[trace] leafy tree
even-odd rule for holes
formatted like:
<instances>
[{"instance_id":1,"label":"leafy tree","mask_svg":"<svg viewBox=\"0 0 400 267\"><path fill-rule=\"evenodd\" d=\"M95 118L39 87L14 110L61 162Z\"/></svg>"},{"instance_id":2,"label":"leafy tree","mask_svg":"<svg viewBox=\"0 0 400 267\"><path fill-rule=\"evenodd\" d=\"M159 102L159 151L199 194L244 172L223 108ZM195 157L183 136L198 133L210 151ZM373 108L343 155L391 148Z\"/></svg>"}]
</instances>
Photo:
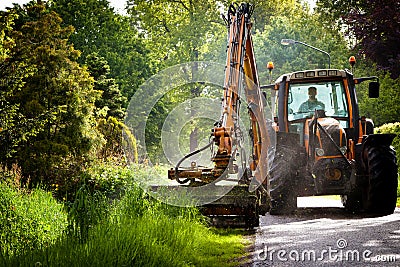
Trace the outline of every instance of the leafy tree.
<instances>
[{"instance_id":1,"label":"leafy tree","mask_svg":"<svg viewBox=\"0 0 400 267\"><path fill-rule=\"evenodd\" d=\"M295 16L297 13L306 11L308 9L304 6L299 1L295 0L282 0L278 1L260 0L249 0L244 2L250 3L254 7L254 11L252 15L253 27L253 31L263 31L265 27L270 24L271 19L277 16L288 17ZM241 3L241 1L230 1L228 0L222 1L226 11L232 2Z\"/></svg>"},{"instance_id":2,"label":"leafy tree","mask_svg":"<svg viewBox=\"0 0 400 267\"><path fill-rule=\"evenodd\" d=\"M107 61L110 67L110 77L114 78L118 84L123 95L129 100L139 85L143 83L153 72L153 68L154 62L148 56L148 51L145 43L128 18L115 13L107 0L51 0L51 9L57 12L63 20L63 26L71 25L75 28L75 32L70 36L70 42L74 44L74 47L82 52L82 57L78 60L82 64L86 61L86 57L93 53L97 53ZM123 106L126 107L126 101Z\"/></svg>"},{"instance_id":3,"label":"leafy tree","mask_svg":"<svg viewBox=\"0 0 400 267\"><path fill-rule=\"evenodd\" d=\"M224 36L225 31L216 0L201 0L196 2L187 0L179 1L156 1L140 0L138 1L128 1L129 12L132 21L145 35L150 41L150 47L154 56L158 59L163 61L163 66L173 65L184 62L195 61L204 59L204 55L212 52L207 49L208 44L213 43L218 36Z\"/></svg>"},{"instance_id":4,"label":"leafy tree","mask_svg":"<svg viewBox=\"0 0 400 267\"><path fill-rule=\"evenodd\" d=\"M27 130L28 125L32 125L33 121L28 121L19 111L20 104L10 101L10 98L20 90L24 84L24 78L28 77L32 74L33 68L16 53L16 45L15 40L12 35L12 29L14 25L14 21L18 17L15 12L1 12L0 15L0 74L0 155L0 161L3 162L15 153L15 148L24 140L35 133L31 131Z\"/></svg>"},{"instance_id":5,"label":"leafy tree","mask_svg":"<svg viewBox=\"0 0 400 267\"><path fill-rule=\"evenodd\" d=\"M365 116L372 119L376 126L380 126L386 123L391 123L398 122L400 117L400 78L395 80L391 79L388 74L384 75L380 74L380 93L379 98L370 98L367 96L368 92L367 88L368 84L366 83L359 87L358 93L359 99L360 113Z\"/></svg>"},{"instance_id":6,"label":"leafy tree","mask_svg":"<svg viewBox=\"0 0 400 267\"><path fill-rule=\"evenodd\" d=\"M15 42L9 54L12 61L20 61L32 68L32 74L22 77L23 83L17 92L7 96L7 101L12 105L17 105L19 116L14 119L13 128L17 127L21 129L19 139L22 140L15 149L13 156L7 159L6 164L17 162L21 168L25 179L30 178L32 185L42 181L46 183L59 182L70 182L73 175L82 170L89 156L94 153L96 146L101 146L102 138L94 128L95 124L93 115L94 103L100 94L93 89L93 79L85 69L79 66L76 60L79 56L79 52L66 42L73 31L72 27L61 27L61 19L56 13L47 11L44 5L40 4L29 5L17 10L22 21L16 20L15 26L8 32ZM6 137L5 143L9 144L14 136L11 134Z\"/></svg>"},{"instance_id":7,"label":"leafy tree","mask_svg":"<svg viewBox=\"0 0 400 267\"><path fill-rule=\"evenodd\" d=\"M94 85L94 89L101 92L102 94L100 98L96 100L95 104L98 110L98 115L107 117L112 116L119 119L123 119L125 112L124 108L122 106L126 101L125 97L122 96L118 86L113 78L110 78L110 68L105 58L100 56L96 53L92 53L86 57L86 63L88 67L88 71L95 80Z\"/></svg>"},{"instance_id":8,"label":"leafy tree","mask_svg":"<svg viewBox=\"0 0 400 267\"><path fill-rule=\"evenodd\" d=\"M357 41L356 46L357 50L368 59L377 64L378 68L390 72L392 78L397 78L400 74L400 45L399 47L400 37L399 31L400 25L400 5L398 0L356 0L348 1L340 0L336 1L322 0L317 1L318 8L318 12L320 12L326 20L332 22L338 20L340 24L337 26L345 25L348 29L348 35L355 37Z\"/></svg>"},{"instance_id":9,"label":"leafy tree","mask_svg":"<svg viewBox=\"0 0 400 267\"><path fill-rule=\"evenodd\" d=\"M269 84L269 75L266 68L267 62L274 61L275 68L272 73L273 79L284 73L303 69L324 68L328 68L328 59L327 55L316 51L300 44L285 46L281 45L281 40L287 38L301 41L328 52L331 57L331 67L338 68L347 68L347 57L348 59L346 43L342 36L333 30L325 29L323 23L320 22L318 16L304 11L300 11L294 16L289 17L281 16L276 16L270 19L270 23L265 28L263 32L257 32L254 36L255 50L261 84Z\"/></svg>"},{"instance_id":10,"label":"leafy tree","mask_svg":"<svg viewBox=\"0 0 400 267\"><path fill-rule=\"evenodd\" d=\"M202 60L218 58L221 53L226 47L225 40L222 46L218 47L225 38L225 29L220 15L219 2L214 0L202 0L194 2L189 0L177 1L157 1L137 0L128 2L128 11L131 17L132 22L146 37L149 41L148 46L151 51L151 56L159 62L158 68L163 68L185 62L195 62ZM146 130L151 134L146 137L156 150L160 150L159 141L159 131L167 114L166 111L171 109L177 102L168 102L168 97L161 100L153 110L146 125ZM179 96L178 99L186 99L200 96L202 88L199 84L194 83L189 85L182 87L176 92ZM196 149L198 145L198 130L194 126L191 136L190 144L192 151ZM196 72L198 65L194 63L192 69L188 71L189 76ZM148 150L153 148L148 146ZM193 114L196 111L192 109ZM150 129L157 130L154 132Z\"/></svg>"}]
</instances>

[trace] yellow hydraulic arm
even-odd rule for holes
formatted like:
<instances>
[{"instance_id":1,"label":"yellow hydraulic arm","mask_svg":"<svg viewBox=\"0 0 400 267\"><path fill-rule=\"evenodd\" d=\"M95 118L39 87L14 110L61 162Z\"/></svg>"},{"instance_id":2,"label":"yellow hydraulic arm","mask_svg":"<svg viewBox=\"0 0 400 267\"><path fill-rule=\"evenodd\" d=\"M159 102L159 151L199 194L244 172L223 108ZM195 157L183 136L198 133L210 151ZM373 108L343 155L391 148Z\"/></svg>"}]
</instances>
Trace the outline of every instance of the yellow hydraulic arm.
<instances>
[{"instance_id":1,"label":"yellow hydraulic arm","mask_svg":"<svg viewBox=\"0 0 400 267\"><path fill-rule=\"evenodd\" d=\"M240 131L239 126L240 93L244 90L251 122L251 135L253 143L253 151L250 164L250 169L255 172L256 180L263 182L267 174L267 158L266 149L262 150L262 146L268 147L270 141L268 135L264 113L262 95L260 89L251 34L251 29L252 25L250 20L253 10L253 6L249 4L242 4L239 6L231 5L226 20L229 27L226 68L225 72L224 91L222 107L222 114L220 122L213 130L214 140L218 148L216 154L212 159L215 163L215 169L224 169L228 167L231 158L236 151L234 148L240 146L238 132Z\"/></svg>"}]
</instances>

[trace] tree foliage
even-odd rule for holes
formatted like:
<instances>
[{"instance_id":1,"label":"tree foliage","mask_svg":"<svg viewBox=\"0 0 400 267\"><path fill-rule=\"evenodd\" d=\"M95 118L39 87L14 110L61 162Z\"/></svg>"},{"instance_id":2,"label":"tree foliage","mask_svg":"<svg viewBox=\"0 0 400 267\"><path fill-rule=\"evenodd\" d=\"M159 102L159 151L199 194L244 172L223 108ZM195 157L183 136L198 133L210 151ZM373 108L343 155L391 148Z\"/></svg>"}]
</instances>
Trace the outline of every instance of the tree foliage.
<instances>
[{"instance_id":1,"label":"tree foliage","mask_svg":"<svg viewBox=\"0 0 400 267\"><path fill-rule=\"evenodd\" d=\"M73 43L75 48L82 52L82 56L79 61L82 65L86 60L86 57L93 53L97 53L107 61L110 67L110 77L114 78L119 86L123 95L129 100L139 85L141 84L153 73L154 63L148 56L148 50L145 41L139 37L139 33L131 24L130 20L126 17L115 13L107 0L51 0L51 9L57 12L63 20L63 26L71 25L75 28L75 32L70 36L70 43ZM123 106L126 107L126 101Z\"/></svg>"},{"instance_id":2,"label":"tree foliage","mask_svg":"<svg viewBox=\"0 0 400 267\"><path fill-rule=\"evenodd\" d=\"M398 45L400 41L400 2L396 0L355 0L349 1L339 0L335 1L323 0L318 0L318 12L322 13L325 20L333 24L334 21L339 21L340 24L345 25L348 30L348 36L355 37L357 41L356 47L360 55L364 55L368 59L377 64L378 68L390 72L392 78L397 78L400 74L400 46Z\"/></svg>"},{"instance_id":3,"label":"tree foliage","mask_svg":"<svg viewBox=\"0 0 400 267\"><path fill-rule=\"evenodd\" d=\"M289 17L277 15L270 19L269 23L265 27L263 31L257 31L254 36L255 50L261 84L269 84L269 75L266 66L269 61L273 61L275 68L272 73L272 78L275 79L281 74L303 69L322 68L328 68L328 63L329 59L326 54L319 52L300 44L285 46L281 45L281 40L287 38L303 42L323 50L329 53L331 58L331 67L336 68L346 68L347 60L348 56L347 52L346 43L341 35L336 32L336 31L324 28L324 24L320 22L318 16L302 11Z\"/></svg>"},{"instance_id":4,"label":"tree foliage","mask_svg":"<svg viewBox=\"0 0 400 267\"><path fill-rule=\"evenodd\" d=\"M131 163L138 163L138 154L136 140L129 128L123 123L117 119L111 116L106 119L104 118L99 119L98 128L103 135L106 140L106 143L98 153L98 159L105 161L111 161L115 163L119 163L127 161Z\"/></svg>"},{"instance_id":5,"label":"tree foliage","mask_svg":"<svg viewBox=\"0 0 400 267\"><path fill-rule=\"evenodd\" d=\"M16 115L2 135L2 141L5 145L12 144L14 139L20 140L19 144L8 158L1 158L8 164L16 162L21 168L25 179L29 177L33 185L46 178L46 183L65 178L66 174L79 170L97 146L102 144L101 137L93 127L95 123L93 115L94 103L100 94L93 89L93 80L87 71L76 62L79 52L71 45L66 42L73 31L73 27L61 27L61 18L55 12L50 12L41 4L34 4L17 10L20 15L13 28L6 32L15 42L9 53L9 62L21 62L32 69L30 75L17 77L23 82L16 92L7 96L7 102L18 107Z\"/></svg>"},{"instance_id":6,"label":"tree foliage","mask_svg":"<svg viewBox=\"0 0 400 267\"><path fill-rule=\"evenodd\" d=\"M389 75L387 74L382 76L380 80L380 93L379 98L369 98L367 95L367 89L365 84L363 88L359 87L360 90L358 90L360 110L361 114L373 120L376 126L380 126L386 123L391 123L398 122L400 117L400 78L395 80L391 79Z\"/></svg>"},{"instance_id":7,"label":"tree foliage","mask_svg":"<svg viewBox=\"0 0 400 267\"><path fill-rule=\"evenodd\" d=\"M122 96L120 89L114 78L110 78L110 68L105 58L100 56L94 52L86 57L86 65L88 66L88 70L90 74L95 80L94 85L94 89L101 92L101 96L97 99L95 103L97 110L96 109L97 116L102 117L106 117L111 116L122 120L125 114L125 110L123 106L126 101L126 98Z\"/></svg>"},{"instance_id":8,"label":"tree foliage","mask_svg":"<svg viewBox=\"0 0 400 267\"><path fill-rule=\"evenodd\" d=\"M140 0L138 1L128 1L129 11L132 21L138 29L144 32L145 37L149 40L153 55L163 66L173 65L184 62L203 60L209 54L215 51L208 51L208 45L224 38L225 29L220 14L218 2L214 0L200 0L195 2L187 0L179 1L174 1Z\"/></svg>"}]
</instances>

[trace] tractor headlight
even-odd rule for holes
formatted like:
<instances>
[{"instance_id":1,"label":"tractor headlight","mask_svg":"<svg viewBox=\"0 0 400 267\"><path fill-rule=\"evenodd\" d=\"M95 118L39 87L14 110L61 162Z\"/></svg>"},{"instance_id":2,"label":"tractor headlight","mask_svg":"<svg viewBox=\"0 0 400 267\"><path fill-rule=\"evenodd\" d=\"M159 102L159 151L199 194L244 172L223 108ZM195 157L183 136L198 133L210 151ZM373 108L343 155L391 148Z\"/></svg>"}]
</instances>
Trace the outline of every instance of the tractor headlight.
<instances>
[{"instance_id":1,"label":"tractor headlight","mask_svg":"<svg viewBox=\"0 0 400 267\"><path fill-rule=\"evenodd\" d=\"M317 156L321 157L324 156L325 153L323 149L321 148L316 148L315 151Z\"/></svg>"},{"instance_id":2,"label":"tractor headlight","mask_svg":"<svg viewBox=\"0 0 400 267\"><path fill-rule=\"evenodd\" d=\"M341 179L342 175L342 171L339 169L333 168L329 168L325 170L325 177L329 180L337 181Z\"/></svg>"},{"instance_id":3,"label":"tractor headlight","mask_svg":"<svg viewBox=\"0 0 400 267\"><path fill-rule=\"evenodd\" d=\"M340 150L342 154L346 154L347 150L347 147L345 146L341 147L340 146Z\"/></svg>"}]
</instances>

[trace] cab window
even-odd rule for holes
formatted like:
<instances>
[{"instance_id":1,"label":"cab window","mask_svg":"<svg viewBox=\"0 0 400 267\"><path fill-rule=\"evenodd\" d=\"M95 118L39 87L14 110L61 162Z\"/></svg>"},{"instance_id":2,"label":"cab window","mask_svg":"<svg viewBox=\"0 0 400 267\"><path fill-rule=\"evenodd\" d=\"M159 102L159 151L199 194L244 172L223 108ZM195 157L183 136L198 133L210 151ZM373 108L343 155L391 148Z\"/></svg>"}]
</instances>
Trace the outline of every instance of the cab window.
<instances>
[{"instance_id":1,"label":"cab window","mask_svg":"<svg viewBox=\"0 0 400 267\"><path fill-rule=\"evenodd\" d=\"M288 95L288 118L289 122L301 119L310 118L314 115L315 110L324 110L326 115L326 116L335 118L339 120L343 127L348 127L348 107L344 87L342 81L332 81L330 82L310 83L294 84L290 84Z\"/></svg>"}]
</instances>

